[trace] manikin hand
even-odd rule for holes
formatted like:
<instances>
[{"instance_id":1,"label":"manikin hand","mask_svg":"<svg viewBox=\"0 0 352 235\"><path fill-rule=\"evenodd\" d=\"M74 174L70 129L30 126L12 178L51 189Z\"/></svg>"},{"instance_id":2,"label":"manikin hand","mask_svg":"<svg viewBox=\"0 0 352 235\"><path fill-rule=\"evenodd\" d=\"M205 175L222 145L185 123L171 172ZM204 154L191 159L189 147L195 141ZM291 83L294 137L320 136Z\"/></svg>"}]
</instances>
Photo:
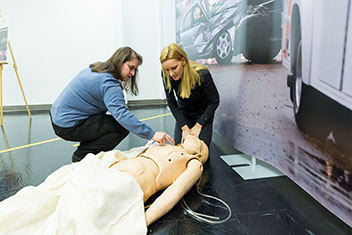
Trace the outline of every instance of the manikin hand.
<instances>
[{"instance_id":1,"label":"manikin hand","mask_svg":"<svg viewBox=\"0 0 352 235\"><path fill-rule=\"evenodd\" d=\"M198 123L197 122L193 128L192 126L191 133L191 134L197 137L199 137L200 134L202 129L202 125L201 125Z\"/></svg>"},{"instance_id":2,"label":"manikin hand","mask_svg":"<svg viewBox=\"0 0 352 235\"><path fill-rule=\"evenodd\" d=\"M162 132L155 132L154 136L152 137L152 141L153 140L159 143L160 144L165 144L166 140L167 141L172 145L176 144L175 143L172 137L167 134L168 133Z\"/></svg>"},{"instance_id":3,"label":"manikin hand","mask_svg":"<svg viewBox=\"0 0 352 235\"><path fill-rule=\"evenodd\" d=\"M191 129L188 129L190 128L186 125L185 125L181 128L182 130L182 136L181 143L183 143L186 136L191 134Z\"/></svg>"}]
</instances>

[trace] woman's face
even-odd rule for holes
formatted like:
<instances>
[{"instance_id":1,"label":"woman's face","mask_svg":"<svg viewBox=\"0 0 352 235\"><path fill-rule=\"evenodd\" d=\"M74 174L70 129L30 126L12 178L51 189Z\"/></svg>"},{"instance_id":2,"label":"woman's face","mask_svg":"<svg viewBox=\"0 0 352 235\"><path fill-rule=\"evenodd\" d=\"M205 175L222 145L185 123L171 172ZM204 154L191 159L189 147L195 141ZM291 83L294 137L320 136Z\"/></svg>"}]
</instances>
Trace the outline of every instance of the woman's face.
<instances>
[{"instance_id":1,"label":"woman's face","mask_svg":"<svg viewBox=\"0 0 352 235\"><path fill-rule=\"evenodd\" d=\"M172 79L176 81L180 80L183 76L185 61L184 57L180 60L172 59L167 60L162 63L162 65L165 70Z\"/></svg>"},{"instance_id":2,"label":"woman's face","mask_svg":"<svg viewBox=\"0 0 352 235\"><path fill-rule=\"evenodd\" d=\"M120 69L121 80L126 82L127 81L136 74L139 64L139 63L138 59L133 59L131 60L126 62L122 64L121 68Z\"/></svg>"}]
</instances>

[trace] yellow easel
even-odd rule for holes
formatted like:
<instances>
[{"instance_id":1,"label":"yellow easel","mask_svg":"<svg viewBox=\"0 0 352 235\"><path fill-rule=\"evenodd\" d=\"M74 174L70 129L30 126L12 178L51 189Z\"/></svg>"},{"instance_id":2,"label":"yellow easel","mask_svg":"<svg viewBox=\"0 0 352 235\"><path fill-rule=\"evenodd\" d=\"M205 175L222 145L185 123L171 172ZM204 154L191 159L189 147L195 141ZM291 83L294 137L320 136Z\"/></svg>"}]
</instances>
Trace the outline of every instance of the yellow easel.
<instances>
[{"instance_id":1,"label":"yellow easel","mask_svg":"<svg viewBox=\"0 0 352 235\"><path fill-rule=\"evenodd\" d=\"M14 57L10 42L8 40L8 45L11 55L13 61L13 65L16 75L21 91L24 99L29 117L32 118L27 102L20 79L18 73L17 66ZM3 126L3 100L2 83L2 77L3 65L5 64L9 64L6 62L0 62L0 84L1 102L1 126Z\"/></svg>"}]
</instances>

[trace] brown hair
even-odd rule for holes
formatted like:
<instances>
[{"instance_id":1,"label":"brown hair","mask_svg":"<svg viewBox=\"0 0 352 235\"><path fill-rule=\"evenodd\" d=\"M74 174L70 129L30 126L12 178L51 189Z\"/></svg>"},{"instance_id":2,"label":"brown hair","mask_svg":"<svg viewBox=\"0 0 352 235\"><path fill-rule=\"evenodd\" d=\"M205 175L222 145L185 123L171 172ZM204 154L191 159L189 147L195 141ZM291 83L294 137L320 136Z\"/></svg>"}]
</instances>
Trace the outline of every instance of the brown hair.
<instances>
[{"instance_id":1,"label":"brown hair","mask_svg":"<svg viewBox=\"0 0 352 235\"><path fill-rule=\"evenodd\" d=\"M118 80L120 80L124 89L134 95L138 95L137 78L137 69L133 77L126 82L122 81L120 73L120 69L123 63L136 59L139 61L139 65L143 64L143 59L141 55L129 47L120 47L107 61L103 62L98 62L94 63L89 66L93 72L104 73L108 73L112 74L112 76Z\"/></svg>"}]
</instances>

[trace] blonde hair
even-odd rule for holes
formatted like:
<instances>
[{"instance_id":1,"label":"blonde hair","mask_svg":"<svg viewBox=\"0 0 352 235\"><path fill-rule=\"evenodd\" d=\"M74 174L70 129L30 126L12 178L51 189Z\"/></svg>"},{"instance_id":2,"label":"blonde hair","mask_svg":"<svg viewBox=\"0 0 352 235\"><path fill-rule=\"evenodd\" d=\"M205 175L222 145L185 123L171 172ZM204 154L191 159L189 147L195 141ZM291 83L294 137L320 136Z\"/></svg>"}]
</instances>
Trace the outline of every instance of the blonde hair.
<instances>
[{"instance_id":1,"label":"blonde hair","mask_svg":"<svg viewBox=\"0 0 352 235\"><path fill-rule=\"evenodd\" d=\"M190 61L187 56L185 52L178 44L173 43L163 48L160 55L160 63L162 64L166 61L170 59L175 59L181 61L183 57L185 61L183 75L181 81L181 85L178 91L177 91L181 98L189 98L191 91L197 84L200 85L201 83L200 76L197 72L202 69L206 69L206 66L203 65L194 61ZM171 79L169 75L166 71L162 65L163 75L163 81L168 91L171 92Z\"/></svg>"}]
</instances>

